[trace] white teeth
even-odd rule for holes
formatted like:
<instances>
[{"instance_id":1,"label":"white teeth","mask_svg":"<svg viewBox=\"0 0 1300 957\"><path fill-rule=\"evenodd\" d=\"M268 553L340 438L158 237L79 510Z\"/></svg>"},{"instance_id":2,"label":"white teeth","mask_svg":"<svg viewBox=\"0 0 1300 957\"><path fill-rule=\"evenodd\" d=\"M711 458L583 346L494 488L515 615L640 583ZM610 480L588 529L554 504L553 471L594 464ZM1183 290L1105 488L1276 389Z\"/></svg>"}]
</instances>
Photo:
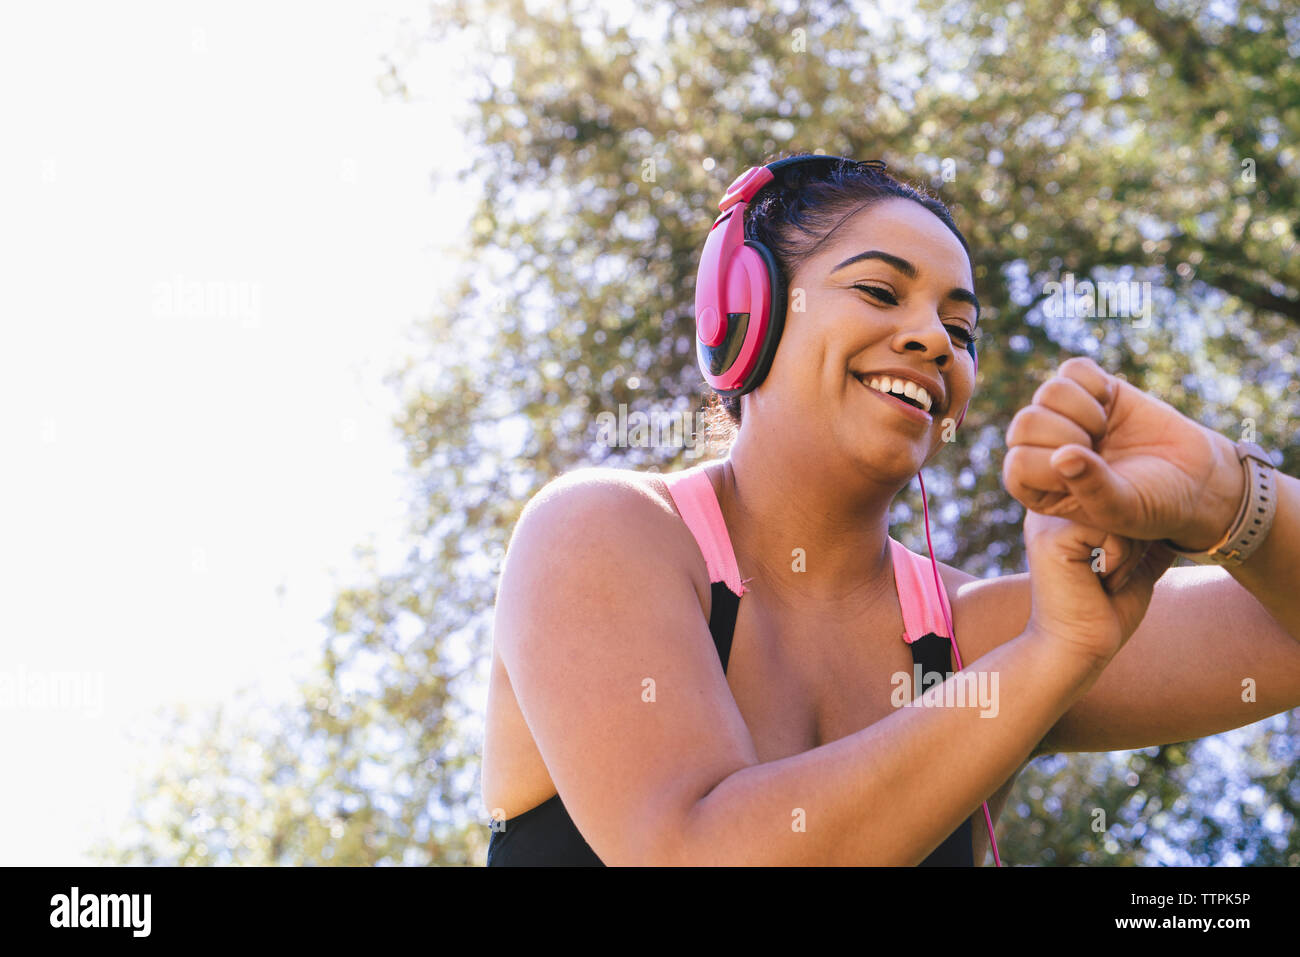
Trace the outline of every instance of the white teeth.
<instances>
[{"instance_id":1,"label":"white teeth","mask_svg":"<svg viewBox=\"0 0 1300 957\"><path fill-rule=\"evenodd\" d=\"M878 391L894 393L904 395L917 401L927 412L931 409L933 402L932 398L926 389L911 381L889 376L879 376L868 379L867 384Z\"/></svg>"}]
</instances>

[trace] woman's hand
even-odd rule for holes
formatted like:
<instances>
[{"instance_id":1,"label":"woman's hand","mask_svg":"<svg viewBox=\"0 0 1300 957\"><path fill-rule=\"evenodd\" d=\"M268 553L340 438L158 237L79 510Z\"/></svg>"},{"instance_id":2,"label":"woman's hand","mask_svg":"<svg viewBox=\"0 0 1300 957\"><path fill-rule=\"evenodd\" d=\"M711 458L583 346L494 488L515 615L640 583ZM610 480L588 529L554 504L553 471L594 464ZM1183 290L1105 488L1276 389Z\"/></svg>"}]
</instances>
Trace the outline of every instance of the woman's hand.
<instances>
[{"instance_id":1,"label":"woman's hand","mask_svg":"<svg viewBox=\"0 0 1300 957\"><path fill-rule=\"evenodd\" d=\"M1037 389L1032 404L1017 412L1008 429L1002 480L1009 493L1031 510L1068 519L1127 538L1150 541L1168 539L1185 549L1206 549L1215 544L1230 527L1244 490L1244 476L1231 441L1182 415L1166 403L1105 372L1091 359L1076 357L1061 363L1056 376ZM1070 476L1072 461L1081 469Z\"/></svg>"},{"instance_id":2,"label":"woman's hand","mask_svg":"<svg viewBox=\"0 0 1300 957\"><path fill-rule=\"evenodd\" d=\"M1061 518L1027 511L1024 526L1031 587L1031 611L1027 629L1104 667L1137 628L1145 614L1157 580L1168 567L1175 554L1162 544L1131 540ZM1103 574L1126 565L1131 569L1119 587L1103 583Z\"/></svg>"}]
</instances>

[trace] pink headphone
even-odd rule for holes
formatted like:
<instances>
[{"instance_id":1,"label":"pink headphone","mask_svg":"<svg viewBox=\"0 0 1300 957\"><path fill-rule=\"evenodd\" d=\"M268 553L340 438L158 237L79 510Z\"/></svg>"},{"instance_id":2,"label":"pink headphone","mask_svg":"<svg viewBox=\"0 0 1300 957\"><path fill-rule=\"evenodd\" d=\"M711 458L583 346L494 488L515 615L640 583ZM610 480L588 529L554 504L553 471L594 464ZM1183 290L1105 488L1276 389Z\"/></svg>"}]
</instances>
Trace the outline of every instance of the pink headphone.
<instances>
[{"instance_id":1,"label":"pink headphone","mask_svg":"<svg viewBox=\"0 0 1300 957\"><path fill-rule=\"evenodd\" d=\"M744 171L730 186L718 206L722 213L714 222L705 244L696 281L696 332L697 360L706 381L721 397L737 397L756 389L767 375L782 334L787 306L787 289L774 255L762 242L744 238L744 216L749 203L787 167L807 163L824 164L828 169L836 164L885 169L883 160L857 161L840 156L795 156ZM973 342L967 346L978 374L978 355ZM967 411L964 406L956 424L959 428Z\"/></svg>"},{"instance_id":2,"label":"pink headphone","mask_svg":"<svg viewBox=\"0 0 1300 957\"><path fill-rule=\"evenodd\" d=\"M746 170L729 187L718 205L721 213L713 224L705 244L696 282L696 340L698 364L708 384L723 397L741 396L757 388L767 374L782 333L787 305L787 290L774 256L762 242L744 239L744 215L749 203L786 167L801 163L844 164L885 169L883 160L855 161L844 157L816 155L789 158ZM922 478L921 485L927 543L937 591L944 594L930 542L928 507ZM963 667L946 601L940 600L958 671ZM996 866L1001 866L988 804L982 805ZM978 355L973 341L967 345L978 375ZM969 400L955 423L961 427Z\"/></svg>"}]
</instances>

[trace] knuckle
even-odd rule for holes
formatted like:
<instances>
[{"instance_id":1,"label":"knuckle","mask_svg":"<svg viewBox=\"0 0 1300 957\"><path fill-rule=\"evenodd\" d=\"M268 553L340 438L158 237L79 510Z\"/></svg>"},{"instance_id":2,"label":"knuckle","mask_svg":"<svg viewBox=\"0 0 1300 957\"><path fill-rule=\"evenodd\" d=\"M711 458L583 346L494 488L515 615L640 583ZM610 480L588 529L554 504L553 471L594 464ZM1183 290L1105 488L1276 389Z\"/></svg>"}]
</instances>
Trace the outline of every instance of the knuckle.
<instances>
[{"instance_id":1,"label":"knuckle","mask_svg":"<svg viewBox=\"0 0 1300 957\"><path fill-rule=\"evenodd\" d=\"M1017 497L1021 486L1017 471L1014 465L1009 461L1004 462L1002 473L1003 482L1004 486L1013 497Z\"/></svg>"},{"instance_id":2,"label":"knuckle","mask_svg":"<svg viewBox=\"0 0 1300 957\"><path fill-rule=\"evenodd\" d=\"M1053 376L1038 387L1033 397L1033 404L1050 408L1052 398L1058 395L1063 384L1061 377Z\"/></svg>"},{"instance_id":3,"label":"knuckle","mask_svg":"<svg viewBox=\"0 0 1300 957\"><path fill-rule=\"evenodd\" d=\"M1023 424L1023 423L1036 417L1044 411L1041 406L1035 404L1031 404L1020 409L1014 414L1010 425L1014 427L1018 423Z\"/></svg>"},{"instance_id":4,"label":"knuckle","mask_svg":"<svg viewBox=\"0 0 1300 957\"><path fill-rule=\"evenodd\" d=\"M1026 416L1026 410L1022 409L1017 412L1013 416L1006 430L1006 442L1009 447L1021 440L1021 435L1024 429L1024 423Z\"/></svg>"}]
</instances>

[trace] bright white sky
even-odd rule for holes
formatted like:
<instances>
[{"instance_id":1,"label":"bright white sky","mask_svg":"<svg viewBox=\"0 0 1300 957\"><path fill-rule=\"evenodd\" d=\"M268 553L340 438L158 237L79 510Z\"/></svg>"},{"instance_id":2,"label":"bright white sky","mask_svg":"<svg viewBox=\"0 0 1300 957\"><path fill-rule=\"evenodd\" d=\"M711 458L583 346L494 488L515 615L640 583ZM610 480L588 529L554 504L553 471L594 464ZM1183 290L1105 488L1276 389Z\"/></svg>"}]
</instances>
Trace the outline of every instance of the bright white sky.
<instances>
[{"instance_id":1,"label":"bright white sky","mask_svg":"<svg viewBox=\"0 0 1300 957\"><path fill-rule=\"evenodd\" d=\"M81 851L126 813L137 758L122 735L164 702L213 703L253 680L279 695L315 660L334 581L353 577L352 547L371 539L391 554L404 514L403 453L389 422L398 402L381 378L398 363L406 329L434 308L474 193L453 182L435 194L429 174L459 167L446 95L386 104L380 91L381 55L407 48L427 18L427 0L255 1L6 4L0 13L0 308L4 332L0 354L0 584L5 632L0 640L0 750L7 768L0 794L0 865L89 863ZM83 707L37 707L22 690L55 670L88 676L91 696ZM417 93L434 89L450 59L420 55ZM235 297L186 300L187 284Z\"/></svg>"}]
</instances>

